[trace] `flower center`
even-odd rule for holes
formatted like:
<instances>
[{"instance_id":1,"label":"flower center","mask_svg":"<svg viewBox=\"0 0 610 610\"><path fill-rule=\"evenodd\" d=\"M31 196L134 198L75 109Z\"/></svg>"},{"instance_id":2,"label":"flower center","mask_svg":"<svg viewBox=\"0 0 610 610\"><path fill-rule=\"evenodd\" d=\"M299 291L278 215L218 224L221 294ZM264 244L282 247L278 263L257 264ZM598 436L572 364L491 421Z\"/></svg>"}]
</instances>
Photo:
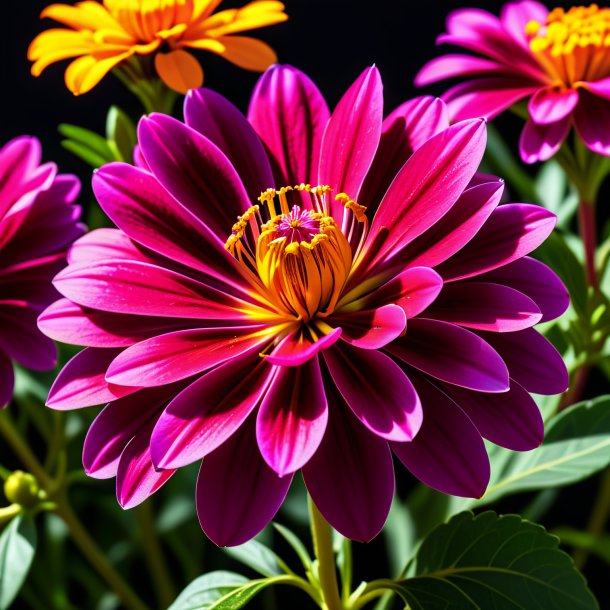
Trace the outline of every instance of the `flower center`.
<instances>
[{"instance_id":1,"label":"flower center","mask_svg":"<svg viewBox=\"0 0 610 610\"><path fill-rule=\"evenodd\" d=\"M261 205L252 206L238 220L225 246L253 275L258 285L265 288L265 296L282 312L307 322L316 317L325 317L333 312L352 266L353 254L349 240L330 213L332 201L330 187L324 185L315 187L302 184L294 187L286 187L264 191L259 198ZM365 208L340 192L334 199L344 206L346 218L350 215L358 224L366 221ZM354 225L344 219L343 225Z\"/></svg>"},{"instance_id":2,"label":"flower center","mask_svg":"<svg viewBox=\"0 0 610 610\"><path fill-rule=\"evenodd\" d=\"M548 14L545 24L534 20L527 24L525 30L531 50L547 73L560 84L569 87L580 81L595 81L610 75L610 59L608 51L610 44L610 8L600 8L595 3L587 7L581 6L573 7L566 11L562 8L555 8Z\"/></svg>"}]
</instances>

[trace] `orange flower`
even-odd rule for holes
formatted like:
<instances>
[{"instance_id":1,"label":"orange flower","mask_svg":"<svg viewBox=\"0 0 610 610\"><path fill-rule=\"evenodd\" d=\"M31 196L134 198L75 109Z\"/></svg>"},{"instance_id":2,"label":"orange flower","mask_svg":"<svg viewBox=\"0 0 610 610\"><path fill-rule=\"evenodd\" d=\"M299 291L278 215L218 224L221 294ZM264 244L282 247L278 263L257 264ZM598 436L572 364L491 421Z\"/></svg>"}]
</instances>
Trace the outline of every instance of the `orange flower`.
<instances>
[{"instance_id":1,"label":"orange flower","mask_svg":"<svg viewBox=\"0 0 610 610\"><path fill-rule=\"evenodd\" d=\"M257 39L233 34L283 22L288 18L280 1L256 0L239 9L228 9L212 14L222 0L105 0L101 3L93 0L84 0L73 5L53 4L42 11L41 18L49 17L72 29L54 28L43 32L34 39L28 50L28 58L34 62L30 71L37 77L48 65L64 59L75 58L64 73L67 88L76 95L85 93L94 87L109 71L134 56L154 55L154 66L159 77L170 88L181 93L203 84L203 71L199 63L186 49L203 49L220 55L242 68L254 71L262 71L276 61L276 54L270 46Z\"/></svg>"}]
</instances>

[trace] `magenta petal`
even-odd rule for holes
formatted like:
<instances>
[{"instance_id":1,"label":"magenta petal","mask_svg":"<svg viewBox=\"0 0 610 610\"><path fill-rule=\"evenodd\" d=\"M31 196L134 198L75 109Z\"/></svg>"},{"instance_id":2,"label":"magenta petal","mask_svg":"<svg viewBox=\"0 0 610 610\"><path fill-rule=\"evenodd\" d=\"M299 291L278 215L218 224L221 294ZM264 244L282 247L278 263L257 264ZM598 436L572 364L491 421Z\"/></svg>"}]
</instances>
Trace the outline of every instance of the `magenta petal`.
<instances>
[{"instance_id":1,"label":"magenta petal","mask_svg":"<svg viewBox=\"0 0 610 610\"><path fill-rule=\"evenodd\" d=\"M0 349L0 408L6 407L12 398L14 387L14 375L12 363L6 354Z\"/></svg>"},{"instance_id":2,"label":"magenta petal","mask_svg":"<svg viewBox=\"0 0 610 610\"><path fill-rule=\"evenodd\" d=\"M261 336L262 325L249 327L189 329L156 336L136 344L122 351L109 365L106 375L106 380L119 385L153 387L187 378L253 349L258 350L269 340L267 336Z\"/></svg>"},{"instance_id":3,"label":"magenta petal","mask_svg":"<svg viewBox=\"0 0 610 610\"><path fill-rule=\"evenodd\" d=\"M362 185L375 155L380 139L383 116L383 96L381 79L377 67L371 67L364 71L341 98L326 127L321 146L319 183L330 185L336 193L345 192L352 198L357 199ZM331 211L334 218L340 222L343 212L342 205L336 202Z\"/></svg>"},{"instance_id":4,"label":"magenta petal","mask_svg":"<svg viewBox=\"0 0 610 610\"><path fill-rule=\"evenodd\" d=\"M580 90L581 102L575 110L574 117L576 128L585 145L594 152L601 155L610 156L610 101L581 88Z\"/></svg>"},{"instance_id":5,"label":"magenta petal","mask_svg":"<svg viewBox=\"0 0 610 610\"><path fill-rule=\"evenodd\" d=\"M330 115L326 102L315 84L302 72L289 66L272 66L262 76L256 86L251 99L248 114L248 119L269 150L277 167L279 186L316 182L317 165L323 132Z\"/></svg>"},{"instance_id":6,"label":"magenta petal","mask_svg":"<svg viewBox=\"0 0 610 610\"><path fill-rule=\"evenodd\" d=\"M71 359L60 372L50 390L46 405L57 410L68 410L107 403L123 396L133 393L140 388L134 387L127 388L110 384L104 379L107 367L120 351L116 349L106 349L86 348Z\"/></svg>"},{"instance_id":7,"label":"magenta petal","mask_svg":"<svg viewBox=\"0 0 610 610\"><path fill-rule=\"evenodd\" d=\"M122 452L119 462L116 479L117 497L119 504L125 509L133 508L141 503L154 493L174 474L175 470L156 470L151 459L149 442L155 419L153 419L133 437Z\"/></svg>"},{"instance_id":8,"label":"magenta petal","mask_svg":"<svg viewBox=\"0 0 610 610\"><path fill-rule=\"evenodd\" d=\"M127 236L120 230L109 228L100 228L89 232L74 242L68 252L67 259L69 264L97 263L111 259L116 259L146 262L152 262L150 258L143 254Z\"/></svg>"},{"instance_id":9,"label":"magenta petal","mask_svg":"<svg viewBox=\"0 0 610 610\"><path fill-rule=\"evenodd\" d=\"M367 542L376 536L383 527L391 505L394 489L394 477L391 453L387 442L367 430L353 415L336 390L328 388L327 393L329 400L329 421L323 441L315 454L303 468L303 476L308 490L316 506L327 521L344 536L356 541Z\"/></svg>"},{"instance_id":10,"label":"magenta petal","mask_svg":"<svg viewBox=\"0 0 610 610\"><path fill-rule=\"evenodd\" d=\"M328 407L318 357L299 367L279 367L266 393L259 410L256 422L256 436L262 456L272 469L281 477L294 472L306 464L320 444L328 422Z\"/></svg>"},{"instance_id":11,"label":"magenta petal","mask_svg":"<svg viewBox=\"0 0 610 610\"><path fill-rule=\"evenodd\" d=\"M530 253L542 243L551 233L556 223L556 215L541 207L527 204L506 204L496 208L482 228L470 242L451 258L439 266L437 270L447 282L473 277L505 265Z\"/></svg>"},{"instance_id":12,"label":"magenta petal","mask_svg":"<svg viewBox=\"0 0 610 610\"><path fill-rule=\"evenodd\" d=\"M569 116L555 123L546 125L541 125L534 123L531 119L527 121L521 133L519 144L520 154L523 161L530 164L541 161L545 161L554 156L567 136L571 125L571 119Z\"/></svg>"},{"instance_id":13,"label":"magenta petal","mask_svg":"<svg viewBox=\"0 0 610 610\"><path fill-rule=\"evenodd\" d=\"M379 349L392 341L404 332L407 322L405 311L398 305L390 304L371 310L366 310L332 316L332 321L340 325L343 331L342 337L344 341L356 347L369 350Z\"/></svg>"},{"instance_id":14,"label":"magenta petal","mask_svg":"<svg viewBox=\"0 0 610 610\"><path fill-rule=\"evenodd\" d=\"M530 99L528 103L528 110L534 123L544 125L557 123L568 116L575 108L579 99L579 92L575 89L559 89L555 87L540 88Z\"/></svg>"},{"instance_id":15,"label":"magenta petal","mask_svg":"<svg viewBox=\"0 0 610 610\"><path fill-rule=\"evenodd\" d=\"M501 332L510 332L530 327L539 322L542 316L540 310L534 301L522 293L506 286L484 282L459 282L447 284L436 301L431 306L427 312L429 317L450 322L468 328Z\"/></svg>"},{"instance_id":16,"label":"magenta petal","mask_svg":"<svg viewBox=\"0 0 610 610\"><path fill-rule=\"evenodd\" d=\"M500 334L494 333L480 333L483 338L496 349L506 363L510 372L510 376L514 379L528 391L545 395L551 395L564 392L568 387L569 379L566 367L560 354L551 343L533 328L520 331Z\"/></svg>"},{"instance_id":17,"label":"magenta petal","mask_svg":"<svg viewBox=\"0 0 610 610\"><path fill-rule=\"evenodd\" d=\"M300 328L292 332L279 342L271 353L266 357L267 363L280 366L300 366L315 356L322 350L328 349L332 345L342 336L342 328L336 328L329 333L314 341L304 329Z\"/></svg>"},{"instance_id":18,"label":"magenta petal","mask_svg":"<svg viewBox=\"0 0 610 610\"><path fill-rule=\"evenodd\" d=\"M542 4L532 0L522 0L518 1L508 2L502 6L500 17L501 22L503 26L515 40L519 41L527 48L529 48L529 42L526 33L526 26L530 21L534 20L540 23L545 23L549 10Z\"/></svg>"},{"instance_id":19,"label":"magenta petal","mask_svg":"<svg viewBox=\"0 0 610 610\"><path fill-rule=\"evenodd\" d=\"M272 369L255 353L247 357L235 358L204 375L188 386L171 401L158 420L151 438L151 452L153 461L158 468L179 468L201 459L221 445L238 429L258 403L270 381Z\"/></svg>"},{"instance_id":20,"label":"magenta petal","mask_svg":"<svg viewBox=\"0 0 610 610\"><path fill-rule=\"evenodd\" d=\"M498 353L477 335L450 323L427 319L415 318L410 320L406 335L386 347L389 352L401 360L429 375L446 382L478 391L495 393L509 391L509 380L507 367Z\"/></svg>"},{"instance_id":21,"label":"magenta petal","mask_svg":"<svg viewBox=\"0 0 610 610\"><path fill-rule=\"evenodd\" d=\"M417 87L425 86L442 80L465 76L469 76L485 74L489 74L493 75L506 70L506 66L501 64L496 61L464 54L447 54L436 58L427 63L418 73L415 78L414 83Z\"/></svg>"},{"instance_id":22,"label":"magenta petal","mask_svg":"<svg viewBox=\"0 0 610 610\"><path fill-rule=\"evenodd\" d=\"M333 380L347 404L362 423L373 433L388 440L399 441L408 441L413 439L422 425L422 411L419 398L409 379L399 366L388 356L378 351L357 349L342 344L340 347L327 351L324 356Z\"/></svg>"},{"instance_id":23,"label":"magenta petal","mask_svg":"<svg viewBox=\"0 0 610 610\"><path fill-rule=\"evenodd\" d=\"M202 220L217 237L218 243L224 244L238 215L244 212L251 204L243 184L236 171L222 151L214 144L195 130L168 116L157 114L153 114L140 120L138 132L139 142L145 157L154 175L164 188L195 216Z\"/></svg>"},{"instance_id":24,"label":"magenta petal","mask_svg":"<svg viewBox=\"0 0 610 610\"><path fill-rule=\"evenodd\" d=\"M516 451L529 451L539 446L543 439L544 433L544 425L538 406L528 392L512 379L510 391L502 394L492 395L465 390L454 386L444 386L443 390L452 398L469 417L483 437L500 446Z\"/></svg>"},{"instance_id":25,"label":"magenta petal","mask_svg":"<svg viewBox=\"0 0 610 610\"><path fill-rule=\"evenodd\" d=\"M211 540L219 546L234 546L248 541L261 531L275 515L285 498L292 480L292 476L279 477L264 461L256 444L253 421L244 425L227 441L203 460L198 478L196 494L197 512L202 529Z\"/></svg>"},{"instance_id":26,"label":"magenta petal","mask_svg":"<svg viewBox=\"0 0 610 610\"><path fill-rule=\"evenodd\" d=\"M224 97L209 89L202 88L189 91L185 98L184 113L186 124L212 141L226 156L235 168L252 200L256 199L262 191L274 185L274 179L267 155L259 138L249 122L239 110Z\"/></svg>"},{"instance_id":27,"label":"magenta petal","mask_svg":"<svg viewBox=\"0 0 610 610\"><path fill-rule=\"evenodd\" d=\"M535 259L528 257L524 257L509 264L496 269L478 277L479 281L493 282L506 285L525 294L535 302L540 309L543 315L541 322L549 321L558 317L568 308L570 300L568 291L559 277L546 265Z\"/></svg>"},{"instance_id":28,"label":"magenta petal","mask_svg":"<svg viewBox=\"0 0 610 610\"><path fill-rule=\"evenodd\" d=\"M414 382L422 401L424 412L424 420L420 432L412 442L391 444L393 451L410 472L428 486L450 495L479 498L483 495L489 481L490 471L489 461L481 435L468 417L453 400L425 380L417 378Z\"/></svg>"},{"instance_id":29,"label":"magenta petal","mask_svg":"<svg viewBox=\"0 0 610 610\"><path fill-rule=\"evenodd\" d=\"M597 81L582 83L581 82L581 86L595 95L605 99L610 100L610 77L606 77Z\"/></svg>"}]
</instances>

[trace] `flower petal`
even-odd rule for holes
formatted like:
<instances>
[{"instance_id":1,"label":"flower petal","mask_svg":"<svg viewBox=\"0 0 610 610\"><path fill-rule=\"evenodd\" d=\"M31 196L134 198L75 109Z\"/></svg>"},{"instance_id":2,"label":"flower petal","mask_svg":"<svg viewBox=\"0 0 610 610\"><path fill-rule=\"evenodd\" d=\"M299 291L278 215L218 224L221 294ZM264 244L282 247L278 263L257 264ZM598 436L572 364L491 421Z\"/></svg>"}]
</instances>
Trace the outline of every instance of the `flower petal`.
<instances>
[{"instance_id":1,"label":"flower petal","mask_svg":"<svg viewBox=\"0 0 610 610\"><path fill-rule=\"evenodd\" d=\"M421 426L423 415L419 398L408 377L390 357L376 350L361 350L342 344L340 347L327 351L324 356L333 380L347 404L362 423L373 433L387 440L400 441L409 441L414 438Z\"/></svg>"},{"instance_id":2,"label":"flower petal","mask_svg":"<svg viewBox=\"0 0 610 610\"><path fill-rule=\"evenodd\" d=\"M521 133L519 143L520 154L523 161L530 164L547 160L554 156L567 136L571 126L571 119L569 116L553 124L545 125L539 125L530 120L527 121Z\"/></svg>"},{"instance_id":3,"label":"flower petal","mask_svg":"<svg viewBox=\"0 0 610 610\"><path fill-rule=\"evenodd\" d=\"M169 88L182 94L186 94L189 89L193 89L202 86L203 82L203 71L200 64L196 58L188 52L182 49L176 49L168 53L156 52L154 59L154 63L156 71L161 79Z\"/></svg>"},{"instance_id":4,"label":"flower petal","mask_svg":"<svg viewBox=\"0 0 610 610\"><path fill-rule=\"evenodd\" d=\"M459 77L478 75L496 74L499 72L507 71L507 67L501 63L489 59L462 54L447 54L433 59L423 66L417 74L414 80L415 86L420 87L426 86L437 82L443 80Z\"/></svg>"},{"instance_id":5,"label":"flower petal","mask_svg":"<svg viewBox=\"0 0 610 610\"><path fill-rule=\"evenodd\" d=\"M368 350L376 350L386 345L404 332L407 322L405 311L398 305L390 304L375 309L358 311L351 313L345 313L331 316L333 323L339 324L343 332L342 337L347 343L356 347Z\"/></svg>"},{"instance_id":6,"label":"flower petal","mask_svg":"<svg viewBox=\"0 0 610 610\"><path fill-rule=\"evenodd\" d=\"M265 357L268 363L273 365L295 367L302 365L315 356L322 350L327 349L337 341L342 334L342 328L336 328L329 333L314 341L303 328L299 328L288 335L277 344L271 354Z\"/></svg>"},{"instance_id":7,"label":"flower petal","mask_svg":"<svg viewBox=\"0 0 610 610\"><path fill-rule=\"evenodd\" d=\"M4 352L0 349L0 408L6 407L12 399L14 387L14 375L12 362Z\"/></svg>"},{"instance_id":8,"label":"flower petal","mask_svg":"<svg viewBox=\"0 0 610 610\"><path fill-rule=\"evenodd\" d=\"M529 48L529 41L526 32L526 26L530 21L534 20L540 23L545 23L549 12L547 8L541 3L531 0L523 0L516 2L508 2L501 7L500 20L505 30L507 30L514 39L520 42L527 48Z\"/></svg>"},{"instance_id":9,"label":"flower petal","mask_svg":"<svg viewBox=\"0 0 610 610\"><path fill-rule=\"evenodd\" d=\"M588 92L587 90L580 88L581 103L577 107L574 113L574 120L578 133L587 147L596 153L601 155L610 156L610 101Z\"/></svg>"},{"instance_id":10,"label":"flower petal","mask_svg":"<svg viewBox=\"0 0 610 610\"><path fill-rule=\"evenodd\" d=\"M528 110L534 123L544 125L557 123L567 117L573 111L577 104L579 99L579 92L575 89L559 89L555 87L546 87L538 90L530 99L528 103Z\"/></svg>"}]
</instances>

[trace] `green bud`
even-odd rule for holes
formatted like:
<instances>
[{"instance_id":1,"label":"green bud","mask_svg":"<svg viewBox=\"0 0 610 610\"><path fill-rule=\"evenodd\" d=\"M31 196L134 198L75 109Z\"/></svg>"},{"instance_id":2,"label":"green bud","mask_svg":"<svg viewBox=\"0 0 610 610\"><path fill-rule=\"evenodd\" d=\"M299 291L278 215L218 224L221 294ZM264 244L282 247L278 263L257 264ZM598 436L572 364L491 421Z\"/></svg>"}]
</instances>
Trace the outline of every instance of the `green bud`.
<instances>
[{"instance_id":1,"label":"green bud","mask_svg":"<svg viewBox=\"0 0 610 610\"><path fill-rule=\"evenodd\" d=\"M40 488L37 479L31 474L18 470L11 473L4 484L4 492L6 497L10 502L21 505L26 508L31 508L39 503L40 495Z\"/></svg>"}]
</instances>

